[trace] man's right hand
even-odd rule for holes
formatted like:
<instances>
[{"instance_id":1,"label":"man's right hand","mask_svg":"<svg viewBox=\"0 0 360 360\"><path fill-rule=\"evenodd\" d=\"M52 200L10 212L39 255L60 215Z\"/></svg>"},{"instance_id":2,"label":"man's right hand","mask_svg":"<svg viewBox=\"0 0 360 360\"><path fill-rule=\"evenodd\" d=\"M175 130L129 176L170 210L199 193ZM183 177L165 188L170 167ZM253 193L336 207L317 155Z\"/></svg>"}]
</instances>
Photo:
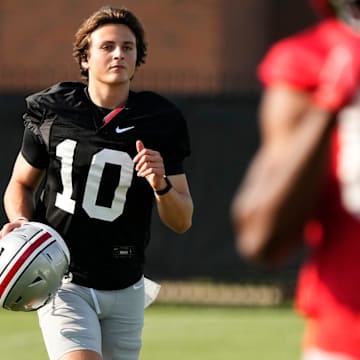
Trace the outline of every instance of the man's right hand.
<instances>
[{"instance_id":1,"label":"man's right hand","mask_svg":"<svg viewBox=\"0 0 360 360\"><path fill-rule=\"evenodd\" d=\"M0 239L1 239L6 235L12 231L16 228L20 227L25 223L29 221L27 218L23 217L19 217L10 222L5 224L2 228L0 232Z\"/></svg>"}]
</instances>

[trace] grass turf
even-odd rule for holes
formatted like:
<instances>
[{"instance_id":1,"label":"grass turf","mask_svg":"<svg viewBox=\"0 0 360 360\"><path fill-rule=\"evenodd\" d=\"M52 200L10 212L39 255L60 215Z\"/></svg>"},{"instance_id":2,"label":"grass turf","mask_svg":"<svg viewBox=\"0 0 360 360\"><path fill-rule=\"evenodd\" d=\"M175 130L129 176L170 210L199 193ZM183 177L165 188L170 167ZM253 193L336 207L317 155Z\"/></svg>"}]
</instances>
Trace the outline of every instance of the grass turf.
<instances>
[{"instance_id":1,"label":"grass turf","mask_svg":"<svg viewBox=\"0 0 360 360\"><path fill-rule=\"evenodd\" d=\"M236 359L253 360L265 359L270 360L277 360L300 359L300 343L303 326L303 321L290 307L268 308L251 308L153 305L146 311L141 360L206 360ZM1 359L46 360L47 358L37 323L36 313L21 313L6 311L0 311L0 349Z\"/></svg>"},{"instance_id":2,"label":"grass turf","mask_svg":"<svg viewBox=\"0 0 360 360\"><path fill-rule=\"evenodd\" d=\"M300 343L303 327L303 321L294 312L292 308L264 308L188 307L161 307L155 306L150 308L146 316L144 334L144 343L141 360L161 359L184 360L218 360L222 359L233 360L237 359L252 360L266 359L271 360L300 359Z\"/></svg>"}]
</instances>

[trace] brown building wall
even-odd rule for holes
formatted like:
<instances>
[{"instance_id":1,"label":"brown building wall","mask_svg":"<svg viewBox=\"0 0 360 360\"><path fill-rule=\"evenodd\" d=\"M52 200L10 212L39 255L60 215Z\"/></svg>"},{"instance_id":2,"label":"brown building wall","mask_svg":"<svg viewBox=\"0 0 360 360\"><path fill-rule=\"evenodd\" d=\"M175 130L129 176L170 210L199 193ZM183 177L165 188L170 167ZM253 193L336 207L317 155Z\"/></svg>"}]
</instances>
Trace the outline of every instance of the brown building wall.
<instances>
[{"instance_id":1,"label":"brown building wall","mask_svg":"<svg viewBox=\"0 0 360 360\"><path fill-rule=\"evenodd\" d=\"M255 91L258 87L255 75L255 67L268 45L277 38L299 28L313 20L306 2L281 0L137 0L110 3L115 6L124 5L135 12L144 24L149 44L149 52L147 63L141 68L135 79L134 86L172 93L205 93L242 92ZM0 0L0 91L4 92L40 88L45 87L57 81L78 79L77 67L71 55L73 35L84 18L108 2L93 0Z\"/></svg>"}]
</instances>

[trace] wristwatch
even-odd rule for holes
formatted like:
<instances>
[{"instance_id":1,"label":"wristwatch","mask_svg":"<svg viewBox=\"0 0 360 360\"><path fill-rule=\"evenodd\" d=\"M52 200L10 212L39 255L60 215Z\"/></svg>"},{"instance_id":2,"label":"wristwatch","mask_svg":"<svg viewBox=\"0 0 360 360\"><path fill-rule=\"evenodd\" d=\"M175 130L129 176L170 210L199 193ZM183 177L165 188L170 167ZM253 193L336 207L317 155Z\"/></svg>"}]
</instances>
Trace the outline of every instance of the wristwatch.
<instances>
[{"instance_id":1,"label":"wristwatch","mask_svg":"<svg viewBox=\"0 0 360 360\"><path fill-rule=\"evenodd\" d=\"M164 179L166 183L166 187L165 188L160 190L156 190L155 193L158 195L163 195L169 192L169 191L172 187L172 185L170 181L167 176L164 176Z\"/></svg>"}]
</instances>

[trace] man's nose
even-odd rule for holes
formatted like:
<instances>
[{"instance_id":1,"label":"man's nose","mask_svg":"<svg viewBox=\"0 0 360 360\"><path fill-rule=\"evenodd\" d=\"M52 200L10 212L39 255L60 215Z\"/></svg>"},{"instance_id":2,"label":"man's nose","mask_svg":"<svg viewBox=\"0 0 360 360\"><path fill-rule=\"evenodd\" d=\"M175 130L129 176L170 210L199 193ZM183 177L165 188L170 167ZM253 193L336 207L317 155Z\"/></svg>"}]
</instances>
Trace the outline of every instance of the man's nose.
<instances>
[{"instance_id":1,"label":"man's nose","mask_svg":"<svg viewBox=\"0 0 360 360\"><path fill-rule=\"evenodd\" d=\"M119 59L124 57L124 54L120 46L116 46L118 47L115 47L113 52L113 56L115 59Z\"/></svg>"}]
</instances>

